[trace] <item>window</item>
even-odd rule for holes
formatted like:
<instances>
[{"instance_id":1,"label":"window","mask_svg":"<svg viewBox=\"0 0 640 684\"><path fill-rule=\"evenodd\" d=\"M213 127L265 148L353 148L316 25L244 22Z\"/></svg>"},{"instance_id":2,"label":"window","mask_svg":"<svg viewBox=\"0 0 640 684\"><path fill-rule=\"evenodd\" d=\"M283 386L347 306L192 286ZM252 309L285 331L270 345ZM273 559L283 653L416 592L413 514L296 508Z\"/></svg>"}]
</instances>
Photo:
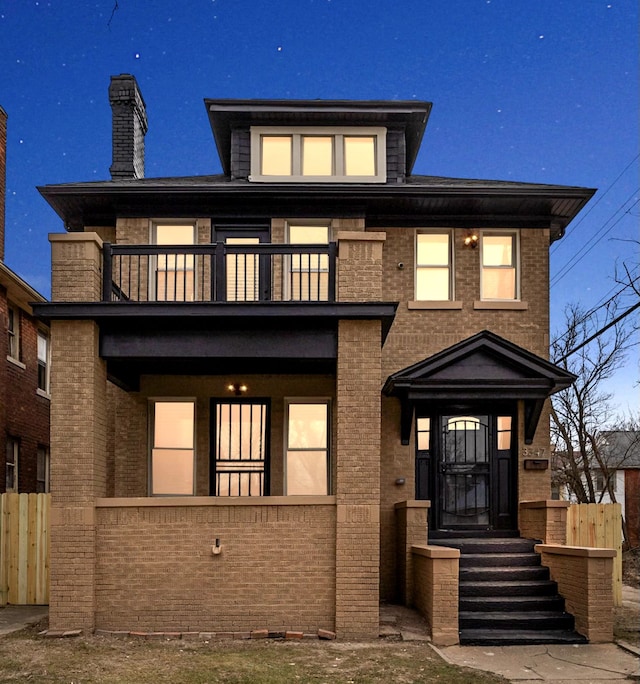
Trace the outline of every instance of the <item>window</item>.
<instances>
[{"instance_id":1,"label":"window","mask_svg":"<svg viewBox=\"0 0 640 684\"><path fill-rule=\"evenodd\" d=\"M226 255L226 301L258 301L260 297L260 256L256 253L234 253ZM227 237L224 243L230 245L240 245L259 244L259 237Z\"/></svg>"},{"instance_id":2,"label":"window","mask_svg":"<svg viewBox=\"0 0 640 684\"><path fill-rule=\"evenodd\" d=\"M288 280L284 287L289 300L298 301L327 301L329 286L329 254L302 254L291 254L289 267L287 270ZM290 244L301 245L329 245L329 224L299 223L294 224L290 223L288 227L288 240Z\"/></svg>"},{"instance_id":3,"label":"window","mask_svg":"<svg viewBox=\"0 0 640 684\"><path fill-rule=\"evenodd\" d=\"M386 182L386 129L349 127L341 128L307 128L253 127L251 131L251 181L375 182Z\"/></svg>"},{"instance_id":4,"label":"window","mask_svg":"<svg viewBox=\"0 0 640 684\"><path fill-rule=\"evenodd\" d=\"M8 312L8 356L13 359L19 360L20 356L20 318L19 309L9 303Z\"/></svg>"},{"instance_id":5,"label":"window","mask_svg":"<svg viewBox=\"0 0 640 684\"><path fill-rule=\"evenodd\" d=\"M517 252L517 234L504 232L483 232L481 238L481 256L482 262L481 285L481 300L519 300L517 270L518 257Z\"/></svg>"},{"instance_id":6,"label":"window","mask_svg":"<svg viewBox=\"0 0 640 684\"><path fill-rule=\"evenodd\" d=\"M194 495L195 443L194 435L195 427L195 402L191 400L157 400L152 402L151 441L151 495Z\"/></svg>"},{"instance_id":7,"label":"window","mask_svg":"<svg viewBox=\"0 0 640 684\"><path fill-rule=\"evenodd\" d=\"M6 492L18 492L18 477L19 455L19 440L13 437L7 437L6 444L5 488Z\"/></svg>"},{"instance_id":8,"label":"window","mask_svg":"<svg viewBox=\"0 0 640 684\"><path fill-rule=\"evenodd\" d=\"M37 493L46 493L50 491L50 457L48 447L39 446L37 450L37 461L36 484L36 489Z\"/></svg>"},{"instance_id":9,"label":"window","mask_svg":"<svg viewBox=\"0 0 640 684\"><path fill-rule=\"evenodd\" d=\"M195 266L193 254L181 253L169 249L164 253L156 255L155 280L151 285L157 301L194 301L195 287ZM195 244L195 226L191 224L154 224L152 234L153 244L167 246L183 246Z\"/></svg>"},{"instance_id":10,"label":"window","mask_svg":"<svg viewBox=\"0 0 640 684\"><path fill-rule=\"evenodd\" d=\"M50 351L49 338L45 332L39 331L37 335L37 351L38 373L38 389L46 393L49 392Z\"/></svg>"},{"instance_id":11,"label":"window","mask_svg":"<svg viewBox=\"0 0 640 684\"><path fill-rule=\"evenodd\" d=\"M306 400L302 401L290 401L287 406L286 465L286 495L325 495L329 493L329 441L328 437L329 403L325 400L315 402Z\"/></svg>"},{"instance_id":12,"label":"window","mask_svg":"<svg viewBox=\"0 0 640 684\"><path fill-rule=\"evenodd\" d=\"M452 274L451 234L449 232L435 233L417 233L416 240L416 299L425 301L445 301L453 299Z\"/></svg>"}]
</instances>

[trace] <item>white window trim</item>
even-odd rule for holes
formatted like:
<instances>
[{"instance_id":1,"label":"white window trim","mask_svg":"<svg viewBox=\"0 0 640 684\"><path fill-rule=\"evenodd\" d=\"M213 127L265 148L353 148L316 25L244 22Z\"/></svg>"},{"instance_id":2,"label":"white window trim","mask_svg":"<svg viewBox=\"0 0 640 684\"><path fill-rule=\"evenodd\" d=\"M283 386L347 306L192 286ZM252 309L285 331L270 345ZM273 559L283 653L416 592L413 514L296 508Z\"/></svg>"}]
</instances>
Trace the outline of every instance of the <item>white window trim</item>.
<instances>
[{"instance_id":1,"label":"white window trim","mask_svg":"<svg viewBox=\"0 0 640 684\"><path fill-rule=\"evenodd\" d=\"M41 388L38 384L37 393L41 396L48 398L50 397L50 379L51 357L51 337L45 330L37 330L37 338L43 337L46 341L45 377L45 387ZM38 376L38 383L39 381L40 358L37 354Z\"/></svg>"},{"instance_id":2,"label":"white window trim","mask_svg":"<svg viewBox=\"0 0 640 684\"><path fill-rule=\"evenodd\" d=\"M148 397L148 465L148 491L149 497L155 498L178 497L184 497L195 496L197 484L196 480L197 472L197 397L162 397ZM193 488L191 494L153 494L153 471L152 467L153 463L152 454L154 446L155 403L170 403L172 402L179 403L191 403L194 409L193 440Z\"/></svg>"},{"instance_id":3,"label":"white window trim","mask_svg":"<svg viewBox=\"0 0 640 684\"><path fill-rule=\"evenodd\" d=\"M520 286L521 276L520 241L520 234L519 230L513 230L489 229L480 231L480 245L479 249L480 253L480 302L489 302L502 303L521 302L521 295ZM493 298L485 298L483 295L483 279L484 275L483 254L483 241L485 236L497 236L499 235L510 235L514 238L513 243L515 275L515 297L499 299Z\"/></svg>"},{"instance_id":4,"label":"white window trim","mask_svg":"<svg viewBox=\"0 0 640 684\"><path fill-rule=\"evenodd\" d=\"M283 491L285 496L328 496L332 495L332 470L331 466L332 418L332 401L330 397L284 397L284 428L283 451ZM293 404L324 404L327 408L327 424L326 428L327 440L326 450L327 468L327 490L326 494L320 495L289 495L287 491L287 470L288 458L287 460L289 429L289 406Z\"/></svg>"},{"instance_id":5,"label":"white window trim","mask_svg":"<svg viewBox=\"0 0 640 684\"><path fill-rule=\"evenodd\" d=\"M11 488L7 487L6 470L9 464L6 462L5 469L5 491L8 493L14 493L19 491L19 471L20 449L20 440L11 436L7 436L7 446L11 441L14 446L13 454L14 458L12 465L13 467L13 478L14 486ZM6 458L6 450L5 452L5 460Z\"/></svg>"},{"instance_id":6,"label":"white window trim","mask_svg":"<svg viewBox=\"0 0 640 684\"><path fill-rule=\"evenodd\" d=\"M20 309L14 303L8 302L7 337L8 351L7 358L19 364L24 368L25 367L20 360L20 334L21 320ZM12 332L9 328L9 312L13 312L13 316L14 326ZM12 335L13 345L18 353L12 355L11 348L12 345L10 341Z\"/></svg>"},{"instance_id":7,"label":"white window trim","mask_svg":"<svg viewBox=\"0 0 640 684\"><path fill-rule=\"evenodd\" d=\"M380 127L267 127L251 127L251 173L248 179L253 182L284 182L337 183L386 183L386 128ZM334 174L329 176L316 176L302 175L301 166L302 155L301 138L306 135L330 136L334 138L335 162ZM369 176L346 176L343 170L344 161L342 139L346 136L371 136L375 138L375 150L376 174ZM292 137L292 175L262 175L261 170L262 149L261 138L265 135L286 135Z\"/></svg>"},{"instance_id":8,"label":"white window trim","mask_svg":"<svg viewBox=\"0 0 640 684\"><path fill-rule=\"evenodd\" d=\"M438 305L442 305L441 308L461 308L461 304L456 303L455 296L455 265L454 234L452 229L419 229L415 232L414 241L414 303L418 306L408 307L417 309L422 308L427 308L419 306L420 303L428 303L430 308L438 308ZM448 262L449 276L449 298L440 300L438 299L422 299L418 298L418 272L419 268L431 268L418 266L418 236L421 234L442 235L446 234L449 239L449 258ZM448 306L448 304L455 304L455 306Z\"/></svg>"}]
</instances>

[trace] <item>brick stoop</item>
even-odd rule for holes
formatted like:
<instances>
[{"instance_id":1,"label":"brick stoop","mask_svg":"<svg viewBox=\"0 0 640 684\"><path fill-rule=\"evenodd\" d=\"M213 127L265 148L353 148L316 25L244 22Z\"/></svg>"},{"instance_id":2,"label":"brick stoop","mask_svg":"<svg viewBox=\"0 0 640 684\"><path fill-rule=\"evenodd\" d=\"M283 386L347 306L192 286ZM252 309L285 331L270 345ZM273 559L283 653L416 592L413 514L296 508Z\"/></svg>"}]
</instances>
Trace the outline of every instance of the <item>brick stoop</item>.
<instances>
[{"instance_id":1,"label":"brick stoop","mask_svg":"<svg viewBox=\"0 0 640 684\"><path fill-rule=\"evenodd\" d=\"M459 625L461 645L472 645L585 644L587 639L575 631L574 617L565 611L564 600L558 593L557 583L550 579L548 568L541 565L540 555L534 551L535 541L518 537L516 532L488 536L467 532L429 540L430 544L460 549L459 594Z\"/></svg>"}]
</instances>

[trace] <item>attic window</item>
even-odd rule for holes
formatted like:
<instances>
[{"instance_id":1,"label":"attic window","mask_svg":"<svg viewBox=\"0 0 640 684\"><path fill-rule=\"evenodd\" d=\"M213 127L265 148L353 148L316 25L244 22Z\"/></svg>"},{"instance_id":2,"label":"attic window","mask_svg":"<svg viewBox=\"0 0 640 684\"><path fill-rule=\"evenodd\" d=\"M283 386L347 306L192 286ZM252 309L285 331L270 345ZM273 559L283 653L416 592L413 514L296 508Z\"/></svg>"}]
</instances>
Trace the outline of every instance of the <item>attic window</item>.
<instances>
[{"instance_id":1,"label":"attic window","mask_svg":"<svg viewBox=\"0 0 640 684\"><path fill-rule=\"evenodd\" d=\"M268 182L386 182L386 129L350 127L342 128L310 128L252 127L251 132L251 181Z\"/></svg>"}]
</instances>

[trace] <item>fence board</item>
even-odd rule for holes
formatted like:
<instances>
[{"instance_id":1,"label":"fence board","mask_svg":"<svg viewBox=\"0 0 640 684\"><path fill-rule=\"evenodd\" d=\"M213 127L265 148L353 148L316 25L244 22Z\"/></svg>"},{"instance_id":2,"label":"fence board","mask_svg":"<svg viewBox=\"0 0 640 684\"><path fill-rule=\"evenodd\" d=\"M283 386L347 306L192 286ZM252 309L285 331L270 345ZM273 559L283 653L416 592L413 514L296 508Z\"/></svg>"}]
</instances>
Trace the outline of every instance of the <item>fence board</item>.
<instances>
[{"instance_id":1,"label":"fence board","mask_svg":"<svg viewBox=\"0 0 640 684\"><path fill-rule=\"evenodd\" d=\"M18 605L48 604L49 599L49 551L50 547L49 530L50 494L19 494L0 494L0 606L8 603Z\"/></svg>"},{"instance_id":2,"label":"fence board","mask_svg":"<svg viewBox=\"0 0 640 684\"><path fill-rule=\"evenodd\" d=\"M573 504L568 508L567 517L567 545L583 546L595 548L614 548L617 553L613 565L613 587L614 605L618 606L622 605L622 521L621 504Z\"/></svg>"}]
</instances>

